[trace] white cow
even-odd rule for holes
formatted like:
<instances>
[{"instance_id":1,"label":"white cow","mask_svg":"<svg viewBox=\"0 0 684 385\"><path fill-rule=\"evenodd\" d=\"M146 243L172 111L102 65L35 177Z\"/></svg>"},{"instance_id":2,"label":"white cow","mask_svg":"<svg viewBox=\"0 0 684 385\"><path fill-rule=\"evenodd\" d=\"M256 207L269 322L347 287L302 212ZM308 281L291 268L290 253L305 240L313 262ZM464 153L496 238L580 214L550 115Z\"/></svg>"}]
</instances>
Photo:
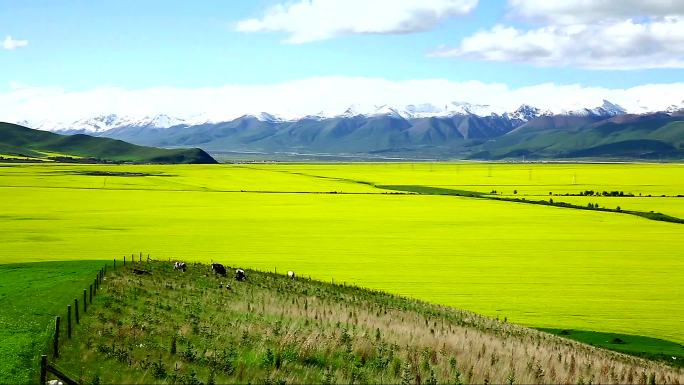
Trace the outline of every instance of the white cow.
<instances>
[{"instance_id":1,"label":"white cow","mask_svg":"<svg viewBox=\"0 0 684 385\"><path fill-rule=\"evenodd\" d=\"M293 271L288 271L287 274L288 278L293 279L297 278L296 277L295 272Z\"/></svg>"}]
</instances>

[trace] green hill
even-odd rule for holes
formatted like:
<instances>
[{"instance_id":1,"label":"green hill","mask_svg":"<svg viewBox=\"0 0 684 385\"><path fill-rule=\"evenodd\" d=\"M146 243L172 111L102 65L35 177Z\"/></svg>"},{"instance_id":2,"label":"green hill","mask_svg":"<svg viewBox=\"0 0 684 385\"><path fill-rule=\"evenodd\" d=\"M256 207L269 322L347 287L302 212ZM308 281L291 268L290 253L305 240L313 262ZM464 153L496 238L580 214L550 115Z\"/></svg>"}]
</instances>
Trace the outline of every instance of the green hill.
<instances>
[{"instance_id":1,"label":"green hill","mask_svg":"<svg viewBox=\"0 0 684 385\"><path fill-rule=\"evenodd\" d=\"M658 363L599 349L545 333L467 312L340 284L323 283L300 277L294 280L278 274L246 270L246 281L235 281L235 269L229 268L227 277L216 276L205 264L189 264L186 272L174 270L172 262L131 262L110 273L70 339L64 339L56 365L82 383L166 383L170 384L251 383L275 384L294 383L586 383L646 383L647 376L660 384L684 381L681 371Z\"/></svg>"},{"instance_id":2,"label":"green hill","mask_svg":"<svg viewBox=\"0 0 684 385\"><path fill-rule=\"evenodd\" d=\"M85 161L141 163L200 163L204 164L217 162L203 150L197 148L187 149L164 149L134 145L123 141L108 138L94 137L82 134L72 135L61 135L49 132L32 129L14 124L0 122L0 157L22 157L34 159L52 159L76 161Z\"/></svg>"},{"instance_id":3,"label":"green hill","mask_svg":"<svg viewBox=\"0 0 684 385\"><path fill-rule=\"evenodd\" d=\"M590 124L586 122L575 126L559 126L550 124L548 119L535 120L507 134L482 145L473 158L484 158L499 159L526 156L531 158L613 158L656 159L684 159L684 122L678 117L672 117L665 114L653 114L651 115L625 115Z\"/></svg>"}]
</instances>

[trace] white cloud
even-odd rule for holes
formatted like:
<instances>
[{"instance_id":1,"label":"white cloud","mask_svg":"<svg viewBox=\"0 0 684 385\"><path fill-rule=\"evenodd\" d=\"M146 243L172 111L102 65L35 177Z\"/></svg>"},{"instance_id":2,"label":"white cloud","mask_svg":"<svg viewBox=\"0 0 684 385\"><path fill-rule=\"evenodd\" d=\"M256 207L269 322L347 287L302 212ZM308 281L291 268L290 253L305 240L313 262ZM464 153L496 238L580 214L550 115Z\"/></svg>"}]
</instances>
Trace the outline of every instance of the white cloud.
<instances>
[{"instance_id":1,"label":"white cloud","mask_svg":"<svg viewBox=\"0 0 684 385\"><path fill-rule=\"evenodd\" d=\"M668 68L684 68L684 0L509 0L511 14L527 21L540 21L547 25L529 29L500 25L477 32L461 40L458 45L451 47L442 47L433 52L434 56L453 57L479 60L524 63L542 67L573 67L606 70L622 70Z\"/></svg>"},{"instance_id":2,"label":"white cloud","mask_svg":"<svg viewBox=\"0 0 684 385\"><path fill-rule=\"evenodd\" d=\"M468 14L476 7L479 0L311 0L301 0L295 3L278 4L267 9L263 17L247 19L237 22L236 29L242 32L283 32L289 35L286 42L296 44L325 40L341 36L359 34L394 34L418 32L434 28L443 20L450 17Z\"/></svg>"},{"instance_id":3,"label":"white cloud","mask_svg":"<svg viewBox=\"0 0 684 385\"><path fill-rule=\"evenodd\" d=\"M350 77L322 77L305 79L269 85L228 85L220 87L188 89L167 87L133 90L118 88L103 88L74 92L52 87L40 87L20 86L0 94L0 120L13 122L24 120L39 122L43 120L67 122L109 113L135 117L165 113L176 117L185 118L201 115L212 120L227 120L249 113L268 112L291 118L318 113L339 114L351 105L370 106L387 104L401 106L409 104L431 103L440 106L456 101L493 105L512 112L523 102L557 112L562 110L599 106L604 98L623 106L631 112L642 112L662 110L673 104L681 104L684 97L684 83L646 85L625 89L614 89L576 85L557 85L549 83L517 88L511 88L503 84L473 81L457 82L441 79L394 81L378 78Z\"/></svg>"},{"instance_id":4,"label":"white cloud","mask_svg":"<svg viewBox=\"0 0 684 385\"><path fill-rule=\"evenodd\" d=\"M659 20L646 23L639 23L631 20L591 24L553 25L530 30L523 30L512 27L498 25L489 30L481 31L463 39L457 47L443 47L434 52L434 56L454 57L490 61L505 61L526 63L538 66L568 66L592 69L624 69L684 68L684 17L668 16Z\"/></svg>"},{"instance_id":5,"label":"white cloud","mask_svg":"<svg viewBox=\"0 0 684 385\"><path fill-rule=\"evenodd\" d=\"M24 47L28 45L28 41L26 40L17 40L13 38L9 35L7 35L3 41L2 43L2 47L7 50L15 50L13 49Z\"/></svg>"},{"instance_id":6,"label":"white cloud","mask_svg":"<svg viewBox=\"0 0 684 385\"><path fill-rule=\"evenodd\" d=\"M684 1L680 0L508 0L513 15L532 20L543 20L558 24L578 24L610 20L623 20L641 17L652 17L656 18L675 15L684 15Z\"/></svg>"}]
</instances>

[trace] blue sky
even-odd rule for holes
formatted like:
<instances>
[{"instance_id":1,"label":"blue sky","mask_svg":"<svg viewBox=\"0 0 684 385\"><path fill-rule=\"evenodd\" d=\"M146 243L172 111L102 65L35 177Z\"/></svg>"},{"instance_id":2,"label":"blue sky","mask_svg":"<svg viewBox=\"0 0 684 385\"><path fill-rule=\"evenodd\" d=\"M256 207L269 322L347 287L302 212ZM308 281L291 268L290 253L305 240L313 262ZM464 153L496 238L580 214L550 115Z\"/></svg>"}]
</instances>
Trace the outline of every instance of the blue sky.
<instances>
[{"instance_id":1,"label":"blue sky","mask_svg":"<svg viewBox=\"0 0 684 385\"><path fill-rule=\"evenodd\" d=\"M663 47L675 45L674 49L658 49L649 56L629 41L612 50L611 32L629 20L629 28L655 26L633 39L640 42L646 32L658 43L657 23L672 15L675 19L664 26L675 31L665 33L680 38L682 7L673 4L670 9L632 7L633 12L618 5L604 9L598 6L589 9L596 15L586 19L587 10L570 7L545 10L558 17L546 18L528 12L533 7L539 7L535 0L435 0L433 8L438 20L420 20L426 9L416 11L409 21L419 26L395 32L392 19L379 21L379 32L332 32L332 36L297 43L288 42L293 24L302 23L290 6L299 3L309 6L311 0L283 1L274 0L173 2L156 0L138 1L0 1L0 39L26 42L24 46L0 48L0 93L10 93L22 86L59 88L63 92L82 92L104 87L138 90L159 87L190 89L231 85L266 85L316 77L362 77L401 81L440 79L456 82L475 81L505 85L513 89L547 83L620 89L649 84L679 83L684 79L684 40L663 42ZM564 46L565 28L575 28L576 24L588 29L585 35L577 35L577 49L534 55L537 50ZM350 11L349 28L357 28L354 16L365 12L362 6ZM248 19L256 20L260 26L249 31L237 26ZM321 5L307 13L314 20L317 12L324 12L326 0L320 0ZM590 45L585 36L596 36L601 48ZM452 10L459 1L470 9L465 12ZM537 40L550 41L550 48L535 46ZM275 23L265 17L279 11L280 15ZM379 12L379 18L392 17L390 12ZM408 4L399 14L414 12ZM508 28L508 32L494 29L496 25ZM530 31L538 35L521 36Z\"/></svg>"},{"instance_id":2,"label":"blue sky","mask_svg":"<svg viewBox=\"0 0 684 385\"><path fill-rule=\"evenodd\" d=\"M315 76L339 75L381 77L394 80L433 78L503 82L515 87L552 81L561 84L577 83L610 87L630 87L638 84L667 82L684 78L683 69L654 69L629 72L567 68L540 68L524 64L500 62L482 62L466 59L427 57L430 51L443 44L453 44L469 34L506 20L507 4L503 1L482 1L472 14L447 20L431 31L396 35L358 35L300 45L282 44L283 35L278 33L250 34L235 31L234 24L241 19L258 16L272 1L204 1L198 2L126 1L90 1L10 1L2 2L0 17L1 32L30 41L28 47L13 51L0 51L3 72L0 86L7 88L10 81L34 85L57 85L71 89L85 89L105 85L138 88L164 85L184 87L201 87L228 84L270 83Z\"/></svg>"}]
</instances>

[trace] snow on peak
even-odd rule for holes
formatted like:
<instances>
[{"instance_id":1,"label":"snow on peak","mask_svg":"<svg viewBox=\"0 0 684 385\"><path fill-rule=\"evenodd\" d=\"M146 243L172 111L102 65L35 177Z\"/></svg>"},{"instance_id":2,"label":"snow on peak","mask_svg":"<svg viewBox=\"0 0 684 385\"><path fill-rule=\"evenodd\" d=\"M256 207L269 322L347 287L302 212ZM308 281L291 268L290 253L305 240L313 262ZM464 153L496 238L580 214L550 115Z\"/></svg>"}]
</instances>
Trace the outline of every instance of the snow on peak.
<instances>
[{"instance_id":1,"label":"snow on peak","mask_svg":"<svg viewBox=\"0 0 684 385\"><path fill-rule=\"evenodd\" d=\"M605 116L613 116L625 114L627 111L622 107L609 101L604 99L603 104L599 107L595 108L592 110L596 115Z\"/></svg>"},{"instance_id":2,"label":"snow on peak","mask_svg":"<svg viewBox=\"0 0 684 385\"><path fill-rule=\"evenodd\" d=\"M265 112L258 112L260 113L247 115L247 116L252 117L260 121L265 122L273 123L276 122L282 122L286 120L284 119L279 116Z\"/></svg>"},{"instance_id":3,"label":"snow on peak","mask_svg":"<svg viewBox=\"0 0 684 385\"><path fill-rule=\"evenodd\" d=\"M167 128L179 125L186 124L186 120L174 117L164 114L160 114L153 117L144 119L139 123L144 123L144 124L158 128Z\"/></svg>"},{"instance_id":4,"label":"snow on peak","mask_svg":"<svg viewBox=\"0 0 684 385\"><path fill-rule=\"evenodd\" d=\"M590 116L607 117L611 117L619 115L626 114L627 112L624 108L619 105L610 102L604 99L602 105L594 108L582 108L574 110L563 110L559 112L560 114L574 116Z\"/></svg>"},{"instance_id":5,"label":"snow on peak","mask_svg":"<svg viewBox=\"0 0 684 385\"><path fill-rule=\"evenodd\" d=\"M383 105L379 106L376 106L375 111L368 116L387 116L400 119L407 118L411 118L412 116L411 114L388 105Z\"/></svg>"},{"instance_id":6,"label":"snow on peak","mask_svg":"<svg viewBox=\"0 0 684 385\"><path fill-rule=\"evenodd\" d=\"M346 118L355 117L360 115L364 115L364 112L362 112L361 108L358 104L354 104L350 106L343 112L341 114L335 115L335 117L339 117Z\"/></svg>"},{"instance_id":7,"label":"snow on peak","mask_svg":"<svg viewBox=\"0 0 684 385\"><path fill-rule=\"evenodd\" d=\"M139 118L129 117L125 117L115 114L108 114L93 117L80 119L70 122L45 120L32 122L25 120L19 123L35 129L50 131L78 131L94 133L102 132L117 128L126 127L167 128L188 123L183 119L172 117L165 114L161 114Z\"/></svg>"},{"instance_id":8,"label":"snow on peak","mask_svg":"<svg viewBox=\"0 0 684 385\"><path fill-rule=\"evenodd\" d=\"M545 112L543 112L538 108L531 106L527 104L522 104L519 108L514 111L510 113L504 113L504 116L508 117L511 120L515 120L522 121L526 122L536 118L545 114Z\"/></svg>"}]
</instances>

